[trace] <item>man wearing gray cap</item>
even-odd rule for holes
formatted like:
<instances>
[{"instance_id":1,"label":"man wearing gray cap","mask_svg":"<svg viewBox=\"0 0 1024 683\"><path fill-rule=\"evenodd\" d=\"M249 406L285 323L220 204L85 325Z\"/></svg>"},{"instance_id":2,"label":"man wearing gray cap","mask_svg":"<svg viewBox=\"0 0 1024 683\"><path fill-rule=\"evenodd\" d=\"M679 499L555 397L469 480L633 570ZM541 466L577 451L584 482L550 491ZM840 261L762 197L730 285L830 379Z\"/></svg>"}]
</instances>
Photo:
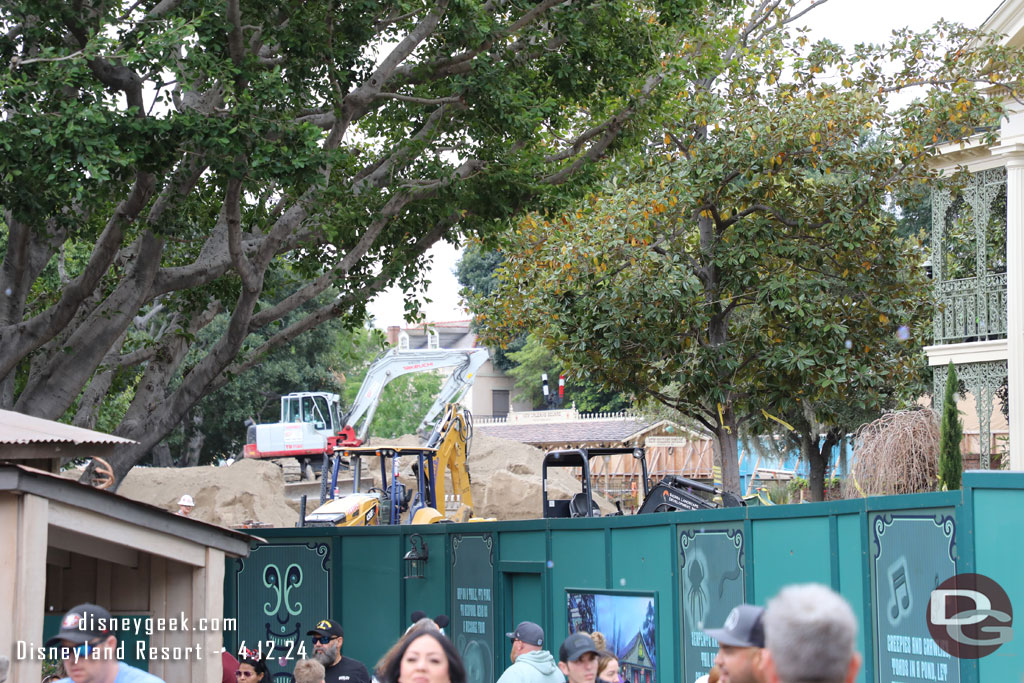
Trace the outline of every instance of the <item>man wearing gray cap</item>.
<instances>
[{"instance_id":1,"label":"man wearing gray cap","mask_svg":"<svg viewBox=\"0 0 1024 683\"><path fill-rule=\"evenodd\" d=\"M861 666L861 656L855 649L857 620L849 604L842 596L824 585L816 584L786 586L777 596L768 602L764 617L766 640L764 670L768 683L796 683L802 681L814 681L818 683L853 683Z\"/></svg>"},{"instance_id":2,"label":"man wearing gray cap","mask_svg":"<svg viewBox=\"0 0 1024 683\"><path fill-rule=\"evenodd\" d=\"M593 640L588 634L580 632L571 635L561 644L559 651L559 669L566 675L569 683L594 683L597 675L599 652Z\"/></svg>"},{"instance_id":3,"label":"man wearing gray cap","mask_svg":"<svg viewBox=\"0 0 1024 683\"><path fill-rule=\"evenodd\" d=\"M719 650L715 659L715 664L720 670L720 683L764 683L761 672L762 650L765 645L765 632L763 624L764 608L748 604L742 604L732 609L721 629L706 629L705 633L716 639L719 645Z\"/></svg>"},{"instance_id":4,"label":"man wearing gray cap","mask_svg":"<svg viewBox=\"0 0 1024 683\"><path fill-rule=\"evenodd\" d=\"M544 649L544 630L534 622L522 621L514 631L505 635L512 640L511 659L513 663L502 675L496 683L563 683L564 679L555 663L551 653Z\"/></svg>"}]
</instances>

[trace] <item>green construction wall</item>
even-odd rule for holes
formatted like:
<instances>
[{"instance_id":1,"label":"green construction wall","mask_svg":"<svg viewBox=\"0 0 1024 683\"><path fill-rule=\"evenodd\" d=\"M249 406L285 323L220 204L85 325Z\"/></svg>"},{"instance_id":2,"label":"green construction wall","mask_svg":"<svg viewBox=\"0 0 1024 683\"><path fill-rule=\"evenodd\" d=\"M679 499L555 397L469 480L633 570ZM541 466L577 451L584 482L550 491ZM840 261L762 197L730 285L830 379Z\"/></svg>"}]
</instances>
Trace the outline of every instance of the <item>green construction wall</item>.
<instances>
[{"instance_id":1,"label":"green construction wall","mask_svg":"<svg viewBox=\"0 0 1024 683\"><path fill-rule=\"evenodd\" d=\"M966 682L1019 680L1024 667L1024 638L1017 638L982 660L954 660L945 678L927 676L943 660L891 650L894 635L916 643L928 632L922 620L933 581L969 571L984 573L1003 585L1015 605L1024 605L1024 582L1017 577L1024 562L1024 547L1017 542L1024 518L1024 473L967 473L963 491L797 505L602 518L347 529L261 529L266 544L255 544L252 558L227 562L225 614L240 619L238 632L225 634L230 648L261 635L265 624L284 632L306 631L327 615L345 625L344 652L371 667L405 629L414 610L453 618L447 633L465 652L475 683L492 683L508 665L509 643L503 634L524 618L543 625L551 653L568 634L567 591L653 598L656 609L657 681L690 683L712 659L715 645L701 640L702 628L719 626L731 607L741 601L763 604L787 584L816 581L833 587L848 599L859 621L858 646L865 659L859 682L948 680ZM414 533L421 535L429 553L424 579L404 579L403 557ZM294 656L275 665L277 683L288 683ZM291 600L276 608L285 594L273 588L276 575L284 576ZM900 666L918 667L919 677L895 674ZM303 585L293 585L300 570L285 571L290 564L300 565ZM274 569L263 567L273 557Z\"/></svg>"}]
</instances>

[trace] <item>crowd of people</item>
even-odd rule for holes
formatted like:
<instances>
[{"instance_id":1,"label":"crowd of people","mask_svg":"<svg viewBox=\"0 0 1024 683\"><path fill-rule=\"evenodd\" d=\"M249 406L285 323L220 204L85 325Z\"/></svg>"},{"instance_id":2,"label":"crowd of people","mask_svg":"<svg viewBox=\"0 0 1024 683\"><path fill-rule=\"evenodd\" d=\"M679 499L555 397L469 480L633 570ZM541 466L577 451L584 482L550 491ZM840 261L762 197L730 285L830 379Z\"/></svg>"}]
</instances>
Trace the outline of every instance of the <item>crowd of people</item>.
<instances>
[{"instance_id":1,"label":"crowd of people","mask_svg":"<svg viewBox=\"0 0 1024 683\"><path fill-rule=\"evenodd\" d=\"M787 586L764 607L746 604L734 607L721 627L704 630L720 645L712 671L696 683L853 683L862 662L855 648L857 623L850 605L832 589L815 583ZM488 683L467 679L467 671L456 648L444 633L447 617L430 618L418 611L407 629L375 666L372 675L363 663L342 654L345 633L340 623L325 617L307 634L312 639L312 656L294 664L294 683ZM557 662L545 642L545 633L539 625L525 620L505 636L511 640L511 663L496 683L624 683L618 659L601 633L572 633L559 645ZM108 623L111 614L97 605L80 605L65 614L60 631L46 642L69 654L63 660L66 676L59 683L163 683L160 679L116 659L117 634L80 628L82 622ZM255 652L245 650L237 659L224 652L224 683L271 683L272 677L266 662Z\"/></svg>"}]
</instances>

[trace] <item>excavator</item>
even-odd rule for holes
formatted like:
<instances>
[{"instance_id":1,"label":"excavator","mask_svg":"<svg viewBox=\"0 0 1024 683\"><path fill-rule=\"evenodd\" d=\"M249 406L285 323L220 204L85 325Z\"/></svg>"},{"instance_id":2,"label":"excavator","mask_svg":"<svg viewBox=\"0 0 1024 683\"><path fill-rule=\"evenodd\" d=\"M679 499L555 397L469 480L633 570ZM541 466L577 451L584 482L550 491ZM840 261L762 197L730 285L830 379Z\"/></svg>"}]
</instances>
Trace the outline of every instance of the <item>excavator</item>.
<instances>
[{"instance_id":1,"label":"excavator","mask_svg":"<svg viewBox=\"0 0 1024 683\"><path fill-rule=\"evenodd\" d=\"M384 388L391 381L405 374L454 368L417 428L417 433L425 433L447 404L457 402L472 385L477 371L488 359L488 351L482 348L454 349L431 348L425 349L393 348L378 357L370 367L351 408L342 416L339 394L320 392L295 392L281 397L280 422L257 424L247 421L247 439L242 454L247 458L269 459L287 457L299 458L304 473L308 463L321 470L339 447L360 447L364 442Z\"/></svg>"},{"instance_id":2,"label":"excavator","mask_svg":"<svg viewBox=\"0 0 1024 683\"><path fill-rule=\"evenodd\" d=\"M467 460L472 433L472 417L468 411L455 404L448 404L425 445L420 447L391 447L371 448L355 446L338 446L334 457L331 477L324 473L320 507L300 519L300 526L362 526L386 524L427 524L443 522L486 521L472 516L473 504ZM381 470L381 486L366 493L359 492L360 459L364 457L377 457ZM348 459L354 473L352 493L327 500L326 481L330 478L330 490L337 495L336 483L342 459ZM414 491L399 481L400 460L415 457L412 468L416 484ZM452 479L452 493L447 495L446 474Z\"/></svg>"}]
</instances>

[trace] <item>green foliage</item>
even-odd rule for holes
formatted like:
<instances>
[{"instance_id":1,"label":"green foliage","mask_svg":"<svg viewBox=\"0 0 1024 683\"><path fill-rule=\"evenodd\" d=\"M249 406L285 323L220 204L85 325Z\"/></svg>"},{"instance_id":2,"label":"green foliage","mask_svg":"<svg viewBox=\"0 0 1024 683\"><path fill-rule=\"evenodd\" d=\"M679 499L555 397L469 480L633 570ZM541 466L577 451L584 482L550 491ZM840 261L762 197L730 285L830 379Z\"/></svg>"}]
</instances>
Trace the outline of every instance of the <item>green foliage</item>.
<instances>
[{"instance_id":1,"label":"green foliage","mask_svg":"<svg viewBox=\"0 0 1024 683\"><path fill-rule=\"evenodd\" d=\"M549 389L552 396L557 396L559 375L563 372L564 366L550 350L542 344L538 338L532 335L528 335L522 350L508 354L510 358L515 364L508 372L515 380L515 385L521 395L529 399L534 409L542 409L548 407L543 396L542 374L548 374ZM616 412L630 408L630 402L624 394L618 391L597 387L593 382L577 382L570 377L566 379L564 408L574 404L579 412Z\"/></svg>"},{"instance_id":2,"label":"green foliage","mask_svg":"<svg viewBox=\"0 0 1024 683\"><path fill-rule=\"evenodd\" d=\"M947 374L940 428L939 478L942 486L948 490L958 490L961 486L962 463L961 444L963 429L957 404L957 390L959 383L954 364L950 362Z\"/></svg>"},{"instance_id":3,"label":"green foliage","mask_svg":"<svg viewBox=\"0 0 1024 683\"><path fill-rule=\"evenodd\" d=\"M999 80L1016 92L1024 69L1020 54L983 41L970 50L972 32L942 22L926 33L897 32L887 46L859 46L851 55L828 41L812 44L780 23L758 28L758 11L749 5L747 13L715 14L672 63L681 96L665 107L663 146L656 155L625 159L618 174L568 212L536 213L521 221L502 249L509 256L492 297L477 301L478 319L488 343L502 343L528 330L566 362L569 370L670 406L704 425L723 445L727 486L738 486L735 443L740 425L762 433L779 429L770 416L799 416L817 440L816 425L837 425L853 412L872 412L910 399L921 376L931 310L919 244L900 237L898 224L888 210L892 193L939 180L929 165L937 140L957 141L981 128L990 142L1004 102L981 96L974 82ZM904 109L889 108L889 95L924 80L935 87ZM758 41L735 52L737 36L751 26Z\"/></svg>"},{"instance_id":4,"label":"green foliage","mask_svg":"<svg viewBox=\"0 0 1024 683\"><path fill-rule=\"evenodd\" d=\"M377 410L369 430L369 436L390 439L409 434L413 434L435 399L443 382L442 376L434 373L417 373L399 377L390 383L382 392ZM358 372L359 381L347 382L344 397L346 405L352 404L365 373L365 369L360 377Z\"/></svg>"},{"instance_id":5,"label":"green foliage","mask_svg":"<svg viewBox=\"0 0 1024 683\"><path fill-rule=\"evenodd\" d=\"M405 0L211 3L198 0L83 3L21 0L0 5L0 179L0 210L10 236L1 251L0 291L13 291L0 305L0 405L41 416L101 424L140 443L120 450L115 467L119 478L195 409L198 402L260 363L270 363L276 387L316 379L289 361L311 353L300 337L330 320L358 328L372 295L393 284L405 289L407 316L419 315L426 251L439 240L493 239L526 210L560 210L594 186L603 173L599 162L609 154L646 144L648 127L672 92L665 59L708 7L732 4L723 0L599 0L584 3L516 2L412 2ZM230 401L198 411L223 426L265 407L257 392L275 393L261 382L237 387ZM120 399L99 409L84 396L113 367ZM215 451L233 451L235 442L217 437ZM315 308L306 305L330 289L334 297Z\"/></svg>"}]
</instances>

